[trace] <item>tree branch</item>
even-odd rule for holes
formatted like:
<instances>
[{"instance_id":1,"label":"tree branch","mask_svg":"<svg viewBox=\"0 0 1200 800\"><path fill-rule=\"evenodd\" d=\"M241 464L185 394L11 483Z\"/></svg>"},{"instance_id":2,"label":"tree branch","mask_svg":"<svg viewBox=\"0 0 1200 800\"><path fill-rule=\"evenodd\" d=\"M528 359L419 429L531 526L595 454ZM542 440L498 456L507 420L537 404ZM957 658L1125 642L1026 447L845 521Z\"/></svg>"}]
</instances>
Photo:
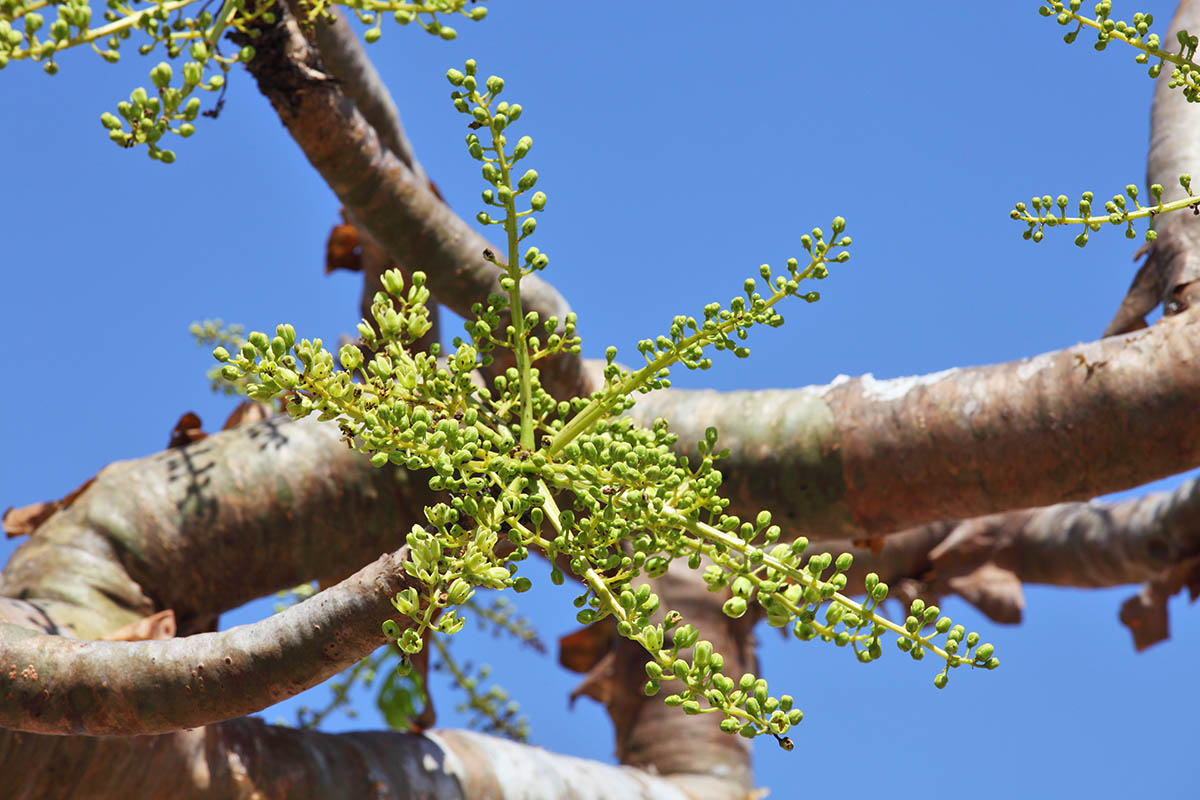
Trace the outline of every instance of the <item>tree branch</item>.
<instances>
[{"instance_id":1,"label":"tree branch","mask_svg":"<svg viewBox=\"0 0 1200 800\"><path fill-rule=\"evenodd\" d=\"M399 264L420 266L427 272L429 289L455 312L469 317L472 304L499 292L500 269L483 259L483 251L505 252L484 239L435 196L426 182L383 144L374 128L328 75L318 53L304 38L290 13L280 5L277 23L263 28L261 36L253 41L257 54L246 66L298 145L350 213ZM580 357L564 354L540 363L544 385L557 396L566 397L586 393ZM553 315L562 321L570 309L564 298L550 285L534 274L523 280L521 292L525 311L536 311L544 321Z\"/></svg>"},{"instance_id":2,"label":"tree branch","mask_svg":"<svg viewBox=\"0 0 1200 800\"><path fill-rule=\"evenodd\" d=\"M4 774L4 796L22 800L76 800L87 797L169 797L175 800L240 797L287 797L291 800L322 800L333 797L424 797L442 800L503 800L507 798L575 798L583 786L595 800L748 800L750 794L730 781L703 775L658 776L638 770L570 757L468 731L436 731L422 735L382 732L332 734L267 725L258 719L240 719L221 724L156 736L122 737L65 737L0 731L0 774Z\"/></svg>"},{"instance_id":3,"label":"tree branch","mask_svg":"<svg viewBox=\"0 0 1200 800\"><path fill-rule=\"evenodd\" d=\"M141 459L110 464L71 505L48 520L13 555L0 577L0 594L32 600L81 638L95 638L160 609L174 609L181 634L210 629L216 615L256 598L315 578L334 583L382 554L396 549L413 523L423 521L420 509L434 501L425 476L400 470L375 470L361 455L345 446L335 426L278 418L212 435L195 443Z\"/></svg>"},{"instance_id":4,"label":"tree branch","mask_svg":"<svg viewBox=\"0 0 1200 800\"><path fill-rule=\"evenodd\" d=\"M195 634L189 637L139 642L84 641L41 634L7 623L0 623L0 727L39 733L109 735L160 733L221 721L257 711L319 683L346 668L386 643L380 622L396 613L390 599L407 584L402 565L408 553L404 550L384 555L340 584L264 620L218 633Z\"/></svg>"},{"instance_id":5,"label":"tree branch","mask_svg":"<svg viewBox=\"0 0 1200 800\"><path fill-rule=\"evenodd\" d=\"M317 21L314 34L321 61L337 81L342 92L353 102L368 124L377 133L381 145L398 158L413 174L418 181L427 180L424 170L417 160L403 127L396 104L365 50L361 40L349 23L342 8L334 8L336 21L331 24ZM288 5L294 14L294 6Z\"/></svg>"},{"instance_id":6,"label":"tree branch","mask_svg":"<svg viewBox=\"0 0 1200 800\"><path fill-rule=\"evenodd\" d=\"M707 426L715 425L731 455L721 466L732 511L748 517L766 506L792 535L853 539L889 533L933 520L965 518L1011 509L1093 498L1181 472L1200 464L1200 428L1193 423L1200 397L1200 314L1167 318L1150 329L1003 364L946 371L925 376L877 381L869 375L804 389L729 392L669 390L640 398L631 414L645 425L658 416L667 418L680 439L676 449L692 458Z\"/></svg>"},{"instance_id":7,"label":"tree branch","mask_svg":"<svg viewBox=\"0 0 1200 800\"><path fill-rule=\"evenodd\" d=\"M1127 294L1104 335L1113 335L1144 327L1146 315L1162 302L1167 316L1180 313L1200 302L1200 218L1182 211L1154 218L1154 225L1157 235L1146 262L1137 273ZM1156 81L1151 113L1151 133L1147 164L1147 185L1160 184L1163 188L1162 202L1171 202L1188 196L1178 181L1181 174L1196 174L1200 186L1200 135L1196 134L1194 109L1179 89L1171 86L1171 71L1168 63ZM1184 28L1194 33L1200 29L1200 1L1182 0L1163 40L1165 47L1176 47L1176 32Z\"/></svg>"}]
</instances>

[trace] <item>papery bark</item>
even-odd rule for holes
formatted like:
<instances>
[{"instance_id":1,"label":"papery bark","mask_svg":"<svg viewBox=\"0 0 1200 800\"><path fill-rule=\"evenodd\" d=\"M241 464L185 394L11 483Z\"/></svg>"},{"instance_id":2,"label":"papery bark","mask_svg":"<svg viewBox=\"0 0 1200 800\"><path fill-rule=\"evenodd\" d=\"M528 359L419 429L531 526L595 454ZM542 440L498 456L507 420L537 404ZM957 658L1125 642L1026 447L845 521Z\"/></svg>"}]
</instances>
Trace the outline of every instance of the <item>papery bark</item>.
<instances>
[{"instance_id":1,"label":"papery bark","mask_svg":"<svg viewBox=\"0 0 1200 800\"><path fill-rule=\"evenodd\" d=\"M1128 292L1104 335L1114 335L1145 327L1145 316L1161 303L1167 316L1181 313L1200 302L1200 218L1193 211L1176 211L1153 219L1157 237L1149 249L1147 260L1136 274ZM1156 80L1151 116L1151 135L1147 163L1146 185L1162 185L1164 204L1189 196L1178 182L1181 175L1188 174L1196 176L1193 192L1200 192L1200 136L1194 134L1200 105L1188 102L1180 89L1171 86L1173 65L1167 62ZM1177 31L1187 30L1194 34L1200 30L1200 1L1182 0L1166 34L1162 36L1162 48L1174 52L1178 52ZM1151 197L1141 202L1147 206L1157 202Z\"/></svg>"}]
</instances>

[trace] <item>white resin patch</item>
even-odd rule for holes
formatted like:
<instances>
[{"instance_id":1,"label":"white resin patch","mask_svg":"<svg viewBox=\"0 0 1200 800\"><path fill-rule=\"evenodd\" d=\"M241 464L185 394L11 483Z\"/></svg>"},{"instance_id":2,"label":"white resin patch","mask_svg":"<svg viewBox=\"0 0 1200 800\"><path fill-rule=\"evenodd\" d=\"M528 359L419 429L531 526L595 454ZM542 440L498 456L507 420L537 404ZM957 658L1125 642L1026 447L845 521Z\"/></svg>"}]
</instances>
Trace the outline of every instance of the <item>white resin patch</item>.
<instances>
[{"instance_id":1,"label":"white resin patch","mask_svg":"<svg viewBox=\"0 0 1200 800\"><path fill-rule=\"evenodd\" d=\"M863 395L868 399L886 402L897 400L903 397L914 388L931 385L961 371L961 368L951 368L937 372L918 376L899 377L885 380L876 380L872 373L866 373L859 378Z\"/></svg>"},{"instance_id":2,"label":"white resin patch","mask_svg":"<svg viewBox=\"0 0 1200 800\"><path fill-rule=\"evenodd\" d=\"M1017 368L1017 376L1020 381L1028 381L1042 371L1052 367L1055 359L1053 354L1043 354L1022 361Z\"/></svg>"}]
</instances>

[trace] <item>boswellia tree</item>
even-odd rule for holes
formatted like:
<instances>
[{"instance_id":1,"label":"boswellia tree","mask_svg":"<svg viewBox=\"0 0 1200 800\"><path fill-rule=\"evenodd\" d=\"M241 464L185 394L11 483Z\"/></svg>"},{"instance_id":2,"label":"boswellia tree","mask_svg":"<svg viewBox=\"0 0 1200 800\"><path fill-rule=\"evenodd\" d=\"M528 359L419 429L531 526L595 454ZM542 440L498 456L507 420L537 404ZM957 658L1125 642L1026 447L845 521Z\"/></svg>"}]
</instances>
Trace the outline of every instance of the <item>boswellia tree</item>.
<instances>
[{"instance_id":1,"label":"boswellia tree","mask_svg":"<svg viewBox=\"0 0 1200 800\"><path fill-rule=\"evenodd\" d=\"M184 168L192 141L216 134L230 87L248 74L345 215L327 239L326 268L362 271L361 323L341 343L325 343L285 310L262 331L202 322L192 330L215 357L214 387L246 396L220 434L205 437L194 414L180 418L166 453L113 464L61 500L12 509L3 518L10 536L29 535L0 576L0 761L10 796L752 797L751 741L775 742L794 761L794 781L822 764L798 725L817 686L783 670L768 682L756 661L755 624L776 628L797 648L837 651L850 672L901 659L931 678L894 693L892 711L937 719L941 692L1002 677L996 647L941 608L957 596L997 623L1021 620L1024 583L1093 587L1145 584L1120 610L1139 650L1166 638L1166 600L1185 588L1200 592L1200 511L1195 480L1126 502L1087 503L1200 464L1197 294L1188 105L1198 99L1200 8L1186 1L1160 38L1152 13L1115 17L1111 4L1043 3L1040 13L1101 50L1124 48L1156 82L1149 181L1103 202L1090 192L1038 196L1011 209L1027 240L1094 241L1113 228L1144 239L1148 256L1102 340L1012 362L882 382L868 376L797 390L715 392L672 388L673 379L727 366L814 308L819 282L853 268L852 222L831 213L794 231L795 255L739 276L731 300L679 270L688 292L654 294L662 325L585 357L587 322L568 306L539 223L564 193L547 187L537 158L553 137L553 113L520 103L522 84L489 73L487 51L442 71L450 97L444 123L482 178L470 223L451 209L416 158L394 103L353 26L372 44L397 23L452 42L457 24L488 26L486 6L461 0L258 3L241 0L139 4L0 0L0 81L36 63L63 82L72 48L126 64L150 55L149 81L99 117L117 148L148 153L159 181ZM529 642L537 635L488 593L522 596L540 583L555 587L581 629L561 641L561 658L612 718L620 767L565 757L525 745L526 723L452 653L450 641L474 617ZM621 282L625 305L644 296L628 267L640 254L621 243L628 221L611 208L591 233L599 267L571 284ZM359 684L374 684L391 732L331 734L319 727ZM437 727L426 692L432 666L451 675L486 734ZM335 677L332 704L287 728L245 716ZM217 617L249 601L294 587L297 602L246 626L218 630ZM145 198L132 205L197 248L222 235L222 223L174 219ZM126 345L96 356L131 375L125 390L144 400L163 380ZM580 72L571 97L592 109L587 136L611 135L602 78ZM718 222L734 200L719 185L730 164L714 157L696 215ZM1067 623L1038 659L1089 663L1089 643ZM707 108L677 110L689 137L726 123L719 97ZM866 190L937 241L909 199ZM217 215L255 215L254 189L240 184ZM944 721L946 735L990 733L984 716ZM439 336L439 307L464 318L462 334ZM535 19L520 43L543 71ZM848 768L871 764L843 729ZM812 96L813 116L834 115L842 101ZM683 72L653 76L668 103ZM132 259L145 256L135 231L120 244ZM628 192L653 192L629 169ZM1144 318L1161 303L1167 316L1149 328ZM227 296L241 301L244 285L228 279ZM954 197L936 216L963 214ZM821 345L793 345L793 361Z\"/></svg>"}]
</instances>

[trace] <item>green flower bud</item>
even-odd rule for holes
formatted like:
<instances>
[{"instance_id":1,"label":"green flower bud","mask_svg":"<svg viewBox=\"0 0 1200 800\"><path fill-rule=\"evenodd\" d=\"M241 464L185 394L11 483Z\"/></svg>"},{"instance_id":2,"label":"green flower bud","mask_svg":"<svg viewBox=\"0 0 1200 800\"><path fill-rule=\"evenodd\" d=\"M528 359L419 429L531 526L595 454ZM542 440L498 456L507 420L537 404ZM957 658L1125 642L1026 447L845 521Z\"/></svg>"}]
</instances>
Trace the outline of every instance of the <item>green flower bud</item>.
<instances>
[{"instance_id":1,"label":"green flower bud","mask_svg":"<svg viewBox=\"0 0 1200 800\"><path fill-rule=\"evenodd\" d=\"M409 628L404 631L398 643L402 650L407 653L412 654L420 652L423 648L423 642L420 636L415 629Z\"/></svg>"},{"instance_id":2,"label":"green flower bud","mask_svg":"<svg viewBox=\"0 0 1200 800\"><path fill-rule=\"evenodd\" d=\"M115 131L120 130L123 124L121 120L116 116L108 112L104 112L101 116L102 125L107 129Z\"/></svg>"},{"instance_id":3,"label":"green flower bud","mask_svg":"<svg viewBox=\"0 0 1200 800\"><path fill-rule=\"evenodd\" d=\"M525 191L532 188L535 185L538 178L538 173L534 170L531 169L526 171L518 181L518 189L521 191Z\"/></svg>"},{"instance_id":4,"label":"green flower bud","mask_svg":"<svg viewBox=\"0 0 1200 800\"><path fill-rule=\"evenodd\" d=\"M489 92L494 95L498 94L504 89L504 82L502 78L493 75L487 78L485 84Z\"/></svg>"},{"instance_id":5,"label":"green flower bud","mask_svg":"<svg viewBox=\"0 0 1200 800\"><path fill-rule=\"evenodd\" d=\"M530 199L530 203L532 210L541 212L544 209L547 197L544 193L539 191L534 194Z\"/></svg>"},{"instance_id":6,"label":"green flower bud","mask_svg":"<svg viewBox=\"0 0 1200 800\"><path fill-rule=\"evenodd\" d=\"M696 644L693 653L693 660L696 666L703 667L708 664L713 653L712 643L706 640L702 640Z\"/></svg>"},{"instance_id":7,"label":"green flower bud","mask_svg":"<svg viewBox=\"0 0 1200 800\"><path fill-rule=\"evenodd\" d=\"M172 69L169 63L165 62L160 62L150 73L151 80L158 89L164 89L169 86L173 73Z\"/></svg>"},{"instance_id":8,"label":"green flower bud","mask_svg":"<svg viewBox=\"0 0 1200 800\"><path fill-rule=\"evenodd\" d=\"M463 82L464 77L463 73L456 69L451 68L447 71L446 76L447 80L454 86L461 86Z\"/></svg>"},{"instance_id":9,"label":"green flower bud","mask_svg":"<svg viewBox=\"0 0 1200 800\"><path fill-rule=\"evenodd\" d=\"M447 593L449 602L454 605L460 605L465 602L473 593L472 587L464 580L460 578L456 578L451 584Z\"/></svg>"},{"instance_id":10,"label":"green flower bud","mask_svg":"<svg viewBox=\"0 0 1200 800\"><path fill-rule=\"evenodd\" d=\"M514 148L513 153L514 160L524 157L529 151L532 146L533 141L531 137L527 136L523 136L518 141Z\"/></svg>"},{"instance_id":11,"label":"green flower bud","mask_svg":"<svg viewBox=\"0 0 1200 800\"><path fill-rule=\"evenodd\" d=\"M376 43L381 37L381 29L377 27L366 30L364 34L364 41L368 44Z\"/></svg>"},{"instance_id":12,"label":"green flower bud","mask_svg":"<svg viewBox=\"0 0 1200 800\"><path fill-rule=\"evenodd\" d=\"M253 46L248 45L241 48L238 55L238 59L243 63L247 63L255 57L256 51Z\"/></svg>"},{"instance_id":13,"label":"green flower bud","mask_svg":"<svg viewBox=\"0 0 1200 800\"><path fill-rule=\"evenodd\" d=\"M523 236L529 236L535 231L537 223L533 217L527 217L522 221L521 230Z\"/></svg>"},{"instance_id":14,"label":"green flower bud","mask_svg":"<svg viewBox=\"0 0 1200 800\"><path fill-rule=\"evenodd\" d=\"M684 649L693 645L698 639L699 635L699 631L689 624L684 624L675 632L674 639L674 645L680 649Z\"/></svg>"},{"instance_id":15,"label":"green flower bud","mask_svg":"<svg viewBox=\"0 0 1200 800\"><path fill-rule=\"evenodd\" d=\"M742 617L747 612L747 601L742 597L732 597L723 604L722 610L725 615L735 619Z\"/></svg>"},{"instance_id":16,"label":"green flower bud","mask_svg":"<svg viewBox=\"0 0 1200 800\"><path fill-rule=\"evenodd\" d=\"M983 661L990 659L994 651L994 647L990 643L986 643L978 647L975 655L976 659Z\"/></svg>"},{"instance_id":17,"label":"green flower bud","mask_svg":"<svg viewBox=\"0 0 1200 800\"><path fill-rule=\"evenodd\" d=\"M442 26L438 31L438 35L444 40L452 40L456 38L457 34L456 29L446 26Z\"/></svg>"}]
</instances>

